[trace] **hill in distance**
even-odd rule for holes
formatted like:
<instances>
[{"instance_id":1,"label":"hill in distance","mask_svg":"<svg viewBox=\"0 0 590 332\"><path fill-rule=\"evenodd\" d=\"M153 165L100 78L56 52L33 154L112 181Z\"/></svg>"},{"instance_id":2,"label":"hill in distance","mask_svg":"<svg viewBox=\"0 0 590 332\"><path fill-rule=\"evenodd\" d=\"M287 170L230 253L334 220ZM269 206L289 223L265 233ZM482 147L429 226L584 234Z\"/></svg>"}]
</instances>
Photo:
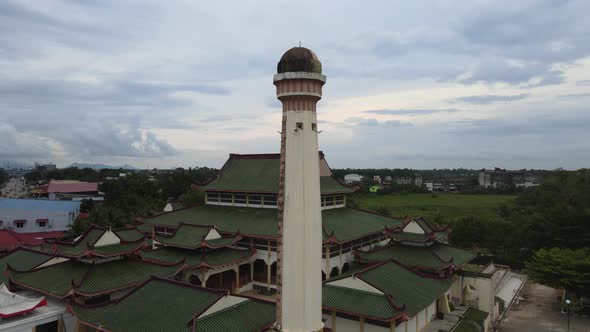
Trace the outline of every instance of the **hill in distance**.
<instances>
[{"instance_id":1,"label":"hill in distance","mask_svg":"<svg viewBox=\"0 0 590 332\"><path fill-rule=\"evenodd\" d=\"M137 170L137 168L133 166L126 164L122 166L114 166L102 164L94 164L78 163L74 163L69 166L82 169L85 168L89 168L97 170L104 169L118 169L133 170Z\"/></svg>"}]
</instances>

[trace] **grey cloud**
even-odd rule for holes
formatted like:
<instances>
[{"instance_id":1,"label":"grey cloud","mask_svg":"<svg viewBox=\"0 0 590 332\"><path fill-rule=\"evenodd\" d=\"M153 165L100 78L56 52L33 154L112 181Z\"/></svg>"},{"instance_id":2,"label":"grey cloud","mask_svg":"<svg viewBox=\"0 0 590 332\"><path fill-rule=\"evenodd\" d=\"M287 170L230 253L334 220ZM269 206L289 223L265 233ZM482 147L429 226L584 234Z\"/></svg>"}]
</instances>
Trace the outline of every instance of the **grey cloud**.
<instances>
[{"instance_id":1,"label":"grey cloud","mask_svg":"<svg viewBox=\"0 0 590 332\"><path fill-rule=\"evenodd\" d=\"M558 98L563 99L581 98L583 98L590 97L590 93L574 93L572 94L566 94L558 95Z\"/></svg>"},{"instance_id":2,"label":"grey cloud","mask_svg":"<svg viewBox=\"0 0 590 332\"><path fill-rule=\"evenodd\" d=\"M449 113L458 112L458 109L383 109L379 110L367 110L362 113L367 113L381 115L404 115L415 116L428 115L438 113Z\"/></svg>"},{"instance_id":3,"label":"grey cloud","mask_svg":"<svg viewBox=\"0 0 590 332\"><path fill-rule=\"evenodd\" d=\"M50 147L44 139L24 134L12 126L7 123L3 122L0 125L0 160L21 160L40 159L48 157L50 154Z\"/></svg>"},{"instance_id":4,"label":"grey cloud","mask_svg":"<svg viewBox=\"0 0 590 332\"><path fill-rule=\"evenodd\" d=\"M396 120L379 121L376 119L370 118L352 117L346 119L343 124L348 125L368 127L407 127L414 126L408 122L404 122Z\"/></svg>"},{"instance_id":5,"label":"grey cloud","mask_svg":"<svg viewBox=\"0 0 590 332\"><path fill-rule=\"evenodd\" d=\"M459 82L466 84L481 83L486 83L490 84L497 83L507 83L515 85L523 85L530 87L557 84L564 82L564 76L562 71L549 69L548 65L541 64L523 65L514 65L502 60L494 59L496 60L484 61L480 62L469 74L467 77L459 79ZM536 79L539 81L529 83L532 79Z\"/></svg>"},{"instance_id":6,"label":"grey cloud","mask_svg":"<svg viewBox=\"0 0 590 332\"><path fill-rule=\"evenodd\" d=\"M450 102L457 102L469 104L484 105L503 102L518 101L527 98L530 94L520 94L516 95L489 95L467 96L450 100Z\"/></svg>"},{"instance_id":7,"label":"grey cloud","mask_svg":"<svg viewBox=\"0 0 590 332\"><path fill-rule=\"evenodd\" d=\"M576 82L576 85L581 86L590 86L590 80L584 80Z\"/></svg>"},{"instance_id":8,"label":"grey cloud","mask_svg":"<svg viewBox=\"0 0 590 332\"><path fill-rule=\"evenodd\" d=\"M587 124L590 120L590 116L583 112L576 114L571 114L567 117L542 116L519 121L515 120L498 119L476 120L467 120L449 124L448 131L456 134L480 138L489 137L494 137L500 139L513 138L523 136L534 136L542 138L551 137L552 140L563 141L567 142L571 137L583 137L587 130Z\"/></svg>"}]
</instances>

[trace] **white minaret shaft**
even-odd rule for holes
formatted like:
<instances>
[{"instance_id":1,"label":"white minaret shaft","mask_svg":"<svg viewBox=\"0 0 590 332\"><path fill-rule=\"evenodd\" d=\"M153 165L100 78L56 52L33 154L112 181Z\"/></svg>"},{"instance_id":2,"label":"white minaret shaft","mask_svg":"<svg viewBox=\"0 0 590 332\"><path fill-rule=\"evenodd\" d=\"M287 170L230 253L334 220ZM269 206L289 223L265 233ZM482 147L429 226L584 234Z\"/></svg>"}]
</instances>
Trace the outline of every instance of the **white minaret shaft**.
<instances>
[{"instance_id":1,"label":"white minaret shaft","mask_svg":"<svg viewBox=\"0 0 590 332\"><path fill-rule=\"evenodd\" d=\"M321 293L322 237L319 156L316 108L316 104L321 97L321 90L326 78L321 73L304 71L284 72L274 75L274 83L277 87L277 97L283 102L283 126L281 155L283 187L278 199L283 198L283 204L279 206L279 217L283 218L279 222L279 269L278 274L279 298L277 304L277 326L284 332L300 332L318 331L322 329L322 297Z\"/></svg>"}]
</instances>

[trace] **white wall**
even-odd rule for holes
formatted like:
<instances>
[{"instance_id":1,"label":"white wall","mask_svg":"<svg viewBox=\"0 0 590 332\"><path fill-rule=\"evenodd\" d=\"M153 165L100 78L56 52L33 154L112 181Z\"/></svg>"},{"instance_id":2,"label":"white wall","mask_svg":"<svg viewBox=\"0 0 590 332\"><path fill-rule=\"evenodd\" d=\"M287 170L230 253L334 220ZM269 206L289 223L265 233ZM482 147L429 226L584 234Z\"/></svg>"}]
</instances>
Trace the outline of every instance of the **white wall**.
<instances>
[{"instance_id":1,"label":"white wall","mask_svg":"<svg viewBox=\"0 0 590 332\"><path fill-rule=\"evenodd\" d=\"M0 230L11 226L13 231L20 233L47 232L50 231L63 231L67 230L69 225L71 225L79 213L76 211L72 217L68 212L39 211L29 210L0 210L0 220L3 220L2 225L0 225ZM26 220L23 228L17 228L13 221L22 219ZM38 219L49 219L45 227L39 227L39 224L35 221Z\"/></svg>"},{"instance_id":2,"label":"white wall","mask_svg":"<svg viewBox=\"0 0 590 332\"><path fill-rule=\"evenodd\" d=\"M494 292L491 278L476 277L468 276L459 276L452 286L451 289L452 298L462 300L463 289L468 286L475 288L476 295L478 298L478 309L488 312L490 314L491 320L495 320L496 316Z\"/></svg>"}]
</instances>

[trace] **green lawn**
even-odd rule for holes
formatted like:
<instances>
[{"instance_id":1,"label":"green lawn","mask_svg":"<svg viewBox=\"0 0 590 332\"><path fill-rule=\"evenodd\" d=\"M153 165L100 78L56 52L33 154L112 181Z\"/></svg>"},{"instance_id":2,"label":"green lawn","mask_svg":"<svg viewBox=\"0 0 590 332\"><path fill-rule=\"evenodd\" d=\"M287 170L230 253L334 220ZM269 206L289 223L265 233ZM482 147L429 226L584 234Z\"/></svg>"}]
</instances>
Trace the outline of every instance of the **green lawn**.
<instances>
[{"instance_id":1,"label":"green lawn","mask_svg":"<svg viewBox=\"0 0 590 332\"><path fill-rule=\"evenodd\" d=\"M496 211L498 206L503 203L510 204L516 196L512 195L477 195L444 193L428 194L399 194L379 195L372 193L353 195L353 200L357 202L360 208L374 211L381 207L388 208L393 216L401 217L406 216L422 216L428 220L434 220L435 216L439 215L447 220L468 216L475 216L482 220L488 220L499 218Z\"/></svg>"}]
</instances>

